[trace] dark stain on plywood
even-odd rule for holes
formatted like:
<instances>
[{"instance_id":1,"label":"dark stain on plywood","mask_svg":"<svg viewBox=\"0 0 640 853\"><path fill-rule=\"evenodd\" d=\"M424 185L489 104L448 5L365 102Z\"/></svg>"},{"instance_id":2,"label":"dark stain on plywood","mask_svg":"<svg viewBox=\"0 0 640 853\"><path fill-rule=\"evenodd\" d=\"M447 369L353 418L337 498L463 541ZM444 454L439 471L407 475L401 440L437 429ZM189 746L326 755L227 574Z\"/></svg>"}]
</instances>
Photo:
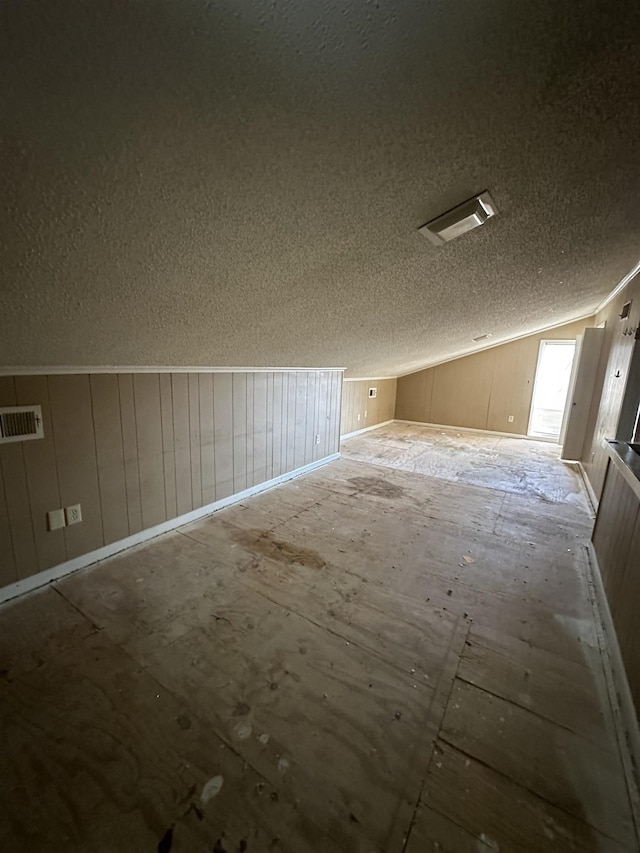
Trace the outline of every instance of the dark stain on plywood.
<instances>
[{"instance_id":1,"label":"dark stain on plywood","mask_svg":"<svg viewBox=\"0 0 640 853\"><path fill-rule=\"evenodd\" d=\"M318 552L278 538L271 532L252 529L248 530L238 530L232 537L239 543L265 558L289 565L293 563L319 570L326 568L326 562ZM258 560L254 565L260 564Z\"/></svg>"},{"instance_id":2,"label":"dark stain on plywood","mask_svg":"<svg viewBox=\"0 0 640 853\"><path fill-rule=\"evenodd\" d=\"M405 490L401 487L386 480L380 477L354 477L347 480L358 492L372 496L390 499L397 499L402 498L405 494Z\"/></svg>"}]
</instances>

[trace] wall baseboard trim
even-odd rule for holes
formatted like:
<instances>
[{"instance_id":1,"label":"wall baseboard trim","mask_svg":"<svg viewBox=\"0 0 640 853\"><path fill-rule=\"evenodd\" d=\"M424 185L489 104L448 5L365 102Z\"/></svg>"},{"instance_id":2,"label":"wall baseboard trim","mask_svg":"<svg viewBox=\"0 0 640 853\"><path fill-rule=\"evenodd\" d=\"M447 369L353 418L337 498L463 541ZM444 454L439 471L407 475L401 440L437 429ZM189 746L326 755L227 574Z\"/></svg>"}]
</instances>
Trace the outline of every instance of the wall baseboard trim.
<instances>
[{"instance_id":1,"label":"wall baseboard trim","mask_svg":"<svg viewBox=\"0 0 640 853\"><path fill-rule=\"evenodd\" d=\"M211 515L220 510L314 470L340 458L341 453L337 452L314 462L242 491L137 533L118 541L50 568L0 589L0 605L78 571L185 525Z\"/></svg>"},{"instance_id":2,"label":"wall baseboard trim","mask_svg":"<svg viewBox=\"0 0 640 853\"><path fill-rule=\"evenodd\" d=\"M476 428L463 427L426 422L422 422L399 419L394 419L394 423L420 426L447 431L460 432L489 435L543 442L547 444L558 444L552 440L540 437Z\"/></svg>"},{"instance_id":3,"label":"wall baseboard trim","mask_svg":"<svg viewBox=\"0 0 640 853\"><path fill-rule=\"evenodd\" d=\"M599 503L599 501L593 489L586 471L581 461L576 461L580 473L594 513L594 515L597 514Z\"/></svg>"},{"instance_id":4,"label":"wall baseboard trim","mask_svg":"<svg viewBox=\"0 0 640 853\"><path fill-rule=\"evenodd\" d=\"M619 743L619 751L624 767L628 790L636 825L640 827L640 779L638 775L640 771L640 728L615 629L605 592L597 556L592 541L585 546L589 571L588 584L606 680L615 723L615 728Z\"/></svg>"},{"instance_id":5,"label":"wall baseboard trim","mask_svg":"<svg viewBox=\"0 0 640 853\"><path fill-rule=\"evenodd\" d=\"M371 431L390 424L395 422L394 418L386 421L375 424L347 434L341 435L340 440L342 441L367 432Z\"/></svg>"}]
</instances>

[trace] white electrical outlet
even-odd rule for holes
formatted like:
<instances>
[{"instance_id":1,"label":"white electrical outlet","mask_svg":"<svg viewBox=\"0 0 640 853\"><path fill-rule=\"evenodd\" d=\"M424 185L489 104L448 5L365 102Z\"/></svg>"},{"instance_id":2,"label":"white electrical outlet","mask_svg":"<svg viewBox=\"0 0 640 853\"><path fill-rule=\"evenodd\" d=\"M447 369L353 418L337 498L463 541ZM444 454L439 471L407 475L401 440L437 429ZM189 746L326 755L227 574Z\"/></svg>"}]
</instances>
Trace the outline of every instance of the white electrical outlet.
<instances>
[{"instance_id":1,"label":"white electrical outlet","mask_svg":"<svg viewBox=\"0 0 640 853\"><path fill-rule=\"evenodd\" d=\"M359 422L361 418L360 413L358 413L357 417L357 421Z\"/></svg>"},{"instance_id":2,"label":"white electrical outlet","mask_svg":"<svg viewBox=\"0 0 640 853\"><path fill-rule=\"evenodd\" d=\"M508 416L508 421L509 423L513 423L514 421L514 417L515 416L512 415Z\"/></svg>"},{"instance_id":3,"label":"white electrical outlet","mask_svg":"<svg viewBox=\"0 0 640 853\"><path fill-rule=\"evenodd\" d=\"M78 523L82 521L81 505L77 504L65 508L66 524L70 525Z\"/></svg>"},{"instance_id":4,"label":"white electrical outlet","mask_svg":"<svg viewBox=\"0 0 640 853\"><path fill-rule=\"evenodd\" d=\"M365 419L366 419L368 414L367 410L365 410L364 415Z\"/></svg>"},{"instance_id":5,"label":"white electrical outlet","mask_svg":"<svg viewBox=\"0 0 640 853\"><path fill-rule=\"evenodd\" d=\"M320 434L316 434L315 437L315 441L316 445L319 445L320 443Z\"/></svg>"},{"instance_id":6,"label":"white electrical outlet","mask_svg":"<svg viewBox=\"0 0 640 853\"><path fill-rule=\"evenodd\" d=\"M47 520L48 530L51 531L65 527L65 511L62 509L58 509L53 511L47 512Z\"/></svg>"}]
</instances>

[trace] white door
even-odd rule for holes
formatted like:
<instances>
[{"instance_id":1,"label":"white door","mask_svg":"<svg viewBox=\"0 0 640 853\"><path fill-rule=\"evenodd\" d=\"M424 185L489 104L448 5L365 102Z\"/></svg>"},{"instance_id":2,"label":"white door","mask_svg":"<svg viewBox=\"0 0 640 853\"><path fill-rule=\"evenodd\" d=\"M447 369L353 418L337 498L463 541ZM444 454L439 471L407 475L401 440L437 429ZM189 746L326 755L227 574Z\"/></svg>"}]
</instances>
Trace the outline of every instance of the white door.
<instances>
[{"instance_id":1,"label":"white door","mask_svg":"<svg viewBox=\"0 0 640 853\"><path fill-rule=\"evenodd\" d=\"M528 432L529 435L554 441L559 441L575 350L575 340L564 340L562 341L541 341L535 378Z\"/></svg>"}]
</instances>

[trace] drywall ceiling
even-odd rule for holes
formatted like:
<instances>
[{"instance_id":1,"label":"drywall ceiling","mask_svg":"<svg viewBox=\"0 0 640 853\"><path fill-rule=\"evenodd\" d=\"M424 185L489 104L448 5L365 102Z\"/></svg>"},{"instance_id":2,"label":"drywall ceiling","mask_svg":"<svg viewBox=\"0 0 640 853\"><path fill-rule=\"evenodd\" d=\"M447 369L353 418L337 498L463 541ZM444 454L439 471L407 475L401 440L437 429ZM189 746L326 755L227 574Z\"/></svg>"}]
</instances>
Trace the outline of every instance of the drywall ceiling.
<instances>
[{"instance_id":1,"label":"drywall ceiling","mask_svg":"<svg viewBox=\"0 0 640 853\"><path fill-rule=\"evenodd\" d=\"M174 0L164 2L52 0L46 3L22 0L1 5L0 59L3 142L1 166L2 314L0 365L148 365L345 366L351 375L392 375L477 348L471 338L489 332L494 342L589 313L638 260L640 227L638 167L640 160L640 7L637 2L466 0L341 3L313 0L291 2ZM491 191L501 215L457 241L436 248L416 231L423 223L485 188Z\"/></svg>"}]
</instances>

